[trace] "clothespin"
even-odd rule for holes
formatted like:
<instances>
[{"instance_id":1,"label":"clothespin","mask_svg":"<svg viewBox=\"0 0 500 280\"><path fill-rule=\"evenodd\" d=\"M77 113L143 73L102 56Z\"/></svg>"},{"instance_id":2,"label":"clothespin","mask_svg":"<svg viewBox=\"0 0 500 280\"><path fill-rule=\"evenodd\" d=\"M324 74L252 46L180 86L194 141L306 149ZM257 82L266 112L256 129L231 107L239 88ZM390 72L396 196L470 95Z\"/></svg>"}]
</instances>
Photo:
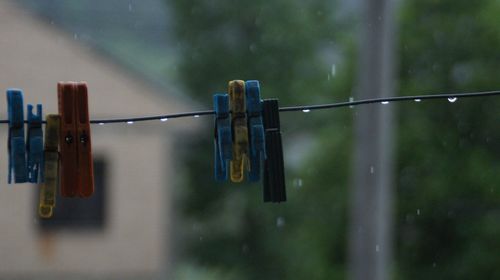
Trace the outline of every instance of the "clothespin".
<instances>
[{"instance_id":1,"label":"clothespin","mask_svg":"<svg viewBox=\"0 0 500 280\"><path fill-rule=\"evenodd\" d=\"M28 177L28 181L32 183L38 183L39 173L43 172L42 171L43 157L43 142L42 119L42 105L40 104L37 105L37 115L33 114L33 107L30 103L28 106L28 130L27 137L26 150L28 154L27 167Z\"/></svg>"},{"instance_id":2,"label":"clothespin","mask_svg":"<svg viewBox=\"0 0 500 280\"><path fill-rule=\"evenodd\" d=\"M249 169L248 146L249 146L248 139L248 135L245 98L245 83L241 80L229 81L229 92L231 115L231 123L233 135L232 143L233 147L233 156L230 162L230 173L231 181L236 182L243 182L245 171Z\"/></svg>"},{"instance_id":3,"label":"clothespin","mask_svg":"<svg viewBox=\"0 0 500 280\"><path fill-rule=\"evenodd\" d=\"M61 176L61 195L64 197L75 197L73 196L87 197L91 196L94 190L93 173L93 166L91 148L91 143L87 87L86 83L82 82L78 83L72 82L59 82L58 87L59 113L61 118L60 127Z\"/></svg>"},{"instance_id":4,"label":"clothespin","mask_svg":"<svg viewBox=\"0 0 500 280\"><path fill-rule=\"evenodd\" d=\"M264 165L264 202L281 202L286 201L286 192L283 155L279 115L279 107L277 99L268 99L263 101L263 118L265 130L266 154L266 159Z\"/></svg>"},{"instance_id":5,"label":"clothespin","mask_svg":"<svg viewBox=\"0 0 500 280\"><path fill-rule=\"evenodd\" d=\"M229 98L227 94L215 94L213 98L215 115L215 139L214 143L215 149L215 179L218 181L225 181L228 179L229 163L232 157L232 145L231 122L229 112Z\"/></svg>"},{"instance_id":6,"label":"clothespin","mask_svg":"<svg viewBox=\"0 0 500 280\"><path fill-rule=\"evenodd\" d=\"M7 92L8 114L9 128L8 144L9 156L9 162L8 183L11 184L12 172L14 173L14 183L23 183L28 181L26 159L26 153L24 124L23 95L21 90L17 89L8 89Z\"/></svg>"},{"instance_id":7,"label":"clothespin","mask_svg":"<svg viewBox=\"0 0 500 280\"><path fill-rule=\"evenodd\" d=\"M56 194L59 177L59 150L58 152L59 142L60 119L59 115L50 114L46 116L45 141L44 154L43 183L41 187L39 201L39 215L43 218L49 218L52 216L56 201Z\"/></svg>"},{"instance_id":8,"label":"clothespin","mask_svg":"<svg viewBox=\"0 0 500 280\"><path fill-rule=\"evenodd\" d=\"M259 81L253 80L245 82L246 101L247 107L248 127L250 155L250 169L248 176L249 181L259 181L261 172L261 161L265 159L265 136L262 115L262 102L260 98L260 90Z\"/></svg>"}]
</instances>

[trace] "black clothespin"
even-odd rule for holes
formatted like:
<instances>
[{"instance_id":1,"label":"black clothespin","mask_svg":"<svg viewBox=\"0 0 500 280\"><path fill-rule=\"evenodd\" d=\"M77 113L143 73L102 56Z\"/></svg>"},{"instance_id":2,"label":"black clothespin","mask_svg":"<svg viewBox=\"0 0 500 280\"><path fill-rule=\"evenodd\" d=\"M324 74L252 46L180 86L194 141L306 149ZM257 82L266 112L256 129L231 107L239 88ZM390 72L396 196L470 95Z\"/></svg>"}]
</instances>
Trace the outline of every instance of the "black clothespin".
<instances>
[{"instance_id":1,"label":"black clothespin","mask_svg":"<svg viewBox=\"0 0 500 280\"><path fill-rule=\"evenodd\" d=\"M263 119L265 131L266 153L266 159L264 165L264 202L282 202L286 201L286 191L284 169L284 165L282 145L280 126L279 111L278 99L267 99L263 101Z\"/></svg>"}]
</instances>

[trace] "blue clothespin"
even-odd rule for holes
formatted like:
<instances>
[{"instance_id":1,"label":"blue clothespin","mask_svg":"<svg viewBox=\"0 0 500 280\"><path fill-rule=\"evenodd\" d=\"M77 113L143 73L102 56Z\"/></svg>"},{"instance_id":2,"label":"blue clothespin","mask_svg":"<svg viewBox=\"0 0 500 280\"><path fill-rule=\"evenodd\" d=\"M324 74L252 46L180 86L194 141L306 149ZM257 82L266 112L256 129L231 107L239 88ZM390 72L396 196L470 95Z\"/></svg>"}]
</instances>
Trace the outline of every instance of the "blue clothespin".
<instances>
[{"instance_id":1,"label":"blue clothespin","mask_svg":"<svg viewBox=\"0 0 500 280\"><path fill-rule=\"evenodd\" d=\"M215 139L214 143L215 149L215 179L218 181L225 181L228 179L229 167L229 162L232 158L232 142L231 125L229 111L229 98L227 94L215 94L213 98L215 115Z\"/></svg>"},{"instance_id":2,"label":"blue clothespin","mask_svg":"<svg viewBox=\"0 0 500 280\"><path fill-rule=\"evenodd\" d=\"M24 124L23 95L21 90L17 89L7 89L7 96L8 111L9 131L8 145L9 153L9 162L8 183L11 183L12 171L14 174L14 183L22 183L27 182L26 153L25 141Z\"/></svg>"},{"instance_id":3,"label":"blue clothespin","mask_svg":"<svg viewBox=\"0 0 500 280\"><path fill-rule=\"evenodd\" d=\"M261 173L261 163L265 158L266 154L265 147L265 135L262 114L262 101L260 98L260 88L259 81L255 80L245 81L245 85L247 108L248 128L250 144L250 169L248 176L249 181L259 181Z\"/></svg>"},{"instance_id":4,"label":"blue clothespin","mask_svg":"<svg viewBox=\"0 0 500 280\"><path fill-rule=\"evenodd\" d=\"M37 105L37 115L33 114L33 107L30 103L28 106L28 128L26 148L27 152L28 152L27 163L28 181L32 183L39 183L39 176L43 169L43 141L42 118L42 105L40 104ZM42 177L40 181L44 180L42 175Z\"/></svg>"}]
</instances>

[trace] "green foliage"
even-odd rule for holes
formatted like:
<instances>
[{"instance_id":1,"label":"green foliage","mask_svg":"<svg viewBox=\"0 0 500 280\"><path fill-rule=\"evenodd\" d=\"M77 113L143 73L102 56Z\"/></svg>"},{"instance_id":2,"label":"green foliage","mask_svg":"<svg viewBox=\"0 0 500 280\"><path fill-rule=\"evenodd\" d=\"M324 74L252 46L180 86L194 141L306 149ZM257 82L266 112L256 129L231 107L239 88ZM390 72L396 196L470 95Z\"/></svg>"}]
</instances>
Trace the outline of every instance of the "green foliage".
<instances>
[{"instance_id":1,"label":"green foliage","mask_svg":"<svg viewBox=\"0 0 500 280\"><path fill-rule=\"evenodd\" d=\"M498 100L492 99L476 100L458 100L454 103L439 102L404 105L400 120L398 163L399 175L398 226L397 230L398 242L398 271L401 279L495 279L500 277L500 269L495 264L500 262L500 258L495 249L500 247L500 227L498 223L500 206L498 175L500 171L500 134L495 123L499 120ZM402 91L408 93L427 91L469 91L499 89L497 70L500 66L500 33L499 22L500 2L491 0L471 1L426 1L408 1L403 10L401 21L401 64L400 81Z\"/></svg>"},{"instance_id":2,"label":"green foliage","mask_svg":"<svg viewBox=\"0 0 500 280\"><path fill-rule=\"evenodd\" d=\"M282 113L285 148L292 146L298 135L311 134L313 146L308 148L299 168L287 168L288 202L280 205L262 204L260 185L215 184L206 178L212 178L212 140L204 139L194 144L189 161L190 175L180 203L184 226L180 229L186 245L179 277L187 279L191 275L205 279L345 279L348 193L352 137L350 108L310 114L306 119ZM402 104L398 120L397 173L396 263L395 276L399 279L494 279L500 277L500 256L494 250L500 247L499 198L500 149L499 102L493 99L476 100L438 101ZM352 89L354 54L351 22L335 20L335 7L328 4L332 1L281 1L177 0L171 2L181 54L179 73L187 89L200 100L207 101L214 92L226 90L226 81L234 79L260 79L264 97L279 97L283 104L306 103L347 99ZM470 1L458 0L409 0L404 3L399 22L400 35L397 58L400 62L398 82L404 94L497 89L500 50L499 2L492 0ZM332 63L337 64L337 77L330 77ZM287 154L300 153L288 150Z\"/></svg>"}]
</instances>

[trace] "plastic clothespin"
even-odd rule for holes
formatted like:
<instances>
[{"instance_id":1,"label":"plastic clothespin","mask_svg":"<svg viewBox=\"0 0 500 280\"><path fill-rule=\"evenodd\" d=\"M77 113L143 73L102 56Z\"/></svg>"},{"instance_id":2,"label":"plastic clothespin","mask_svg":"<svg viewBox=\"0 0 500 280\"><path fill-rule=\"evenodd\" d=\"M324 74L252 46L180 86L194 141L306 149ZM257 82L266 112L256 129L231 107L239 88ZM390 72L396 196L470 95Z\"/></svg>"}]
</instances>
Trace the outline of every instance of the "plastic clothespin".
<instances>
[{"instance_id":1,"label":"plastic clothespin","mask_svg":"<svg viewBox=\"0 0 500 280\"><path fill-rule=\"evenodd\" d=\"M43 141L42 118L42 105L40 104L37 105L37 115L33 114L33 106L29 104L28 107L28 130L27 137L26 150L28 154L27 161L27 165L28 181L32 183L39 183L39 175L42 171L43 167Z\"/></svg>"},{"instance_id":2,"label":"plastic clothespin","mask_svg":"<svg viewBox=\"0 0 500 280\"><path fill-rule=\"evenodd\" d=\"M286 201L286 192L283 155L280 127L279 110L278 99L268 99L263 101L263 118L265 130L266 154L266 158L264 166L264 202L282 202Z\"/></svg>"},{"instance_id":3,"label":"plastic clothespin","mask_svg":"<svg viewBox=\"0 0 500 280\"><path fill-rule=\"evenodd\" d=\"M227 94L215 94L213 98L215 115L215 136L214 140L215 154L215 179L218 181L226 181L228 178L229 162L232 158L232 145L231 122L229 112L229 98Z\"/></svg>"},{"instance_id":4,"label":"plastic clothespin","mask_svg":"<svg viewBox=\"0 0 500 280\"><path fill-rule=\"evenodd\" d=\"M64 197L72 197L77 196L84 197L88 197L92 195L94 190L93 169L88 103L87 85L83 82L59 82L58 87L59 113L61 118L60 127L61 176L61 195Z\"/></svg>"},{"instance_id":5,"label":"plastic clothespin","mask_svg":"<svg viewBox=\"0 0 500 280\"><path fill-rule=\"evenodd\" d=\"M56 201L56 194L59 177L59 153L58 149L59 145L59 141L60 119L59 115L51 114L46 116L45 140L44 155L44 161L43 176L44 184L42 184L40 192L39 205L39 215L43 218L49 218L52 216Z\"/></svg>"},{"instance_id":6,"label":"plastic clothespin","mask_svg":"<svg viewBox=\"0 0 500 280\"><path fill-rule=\"evenodd\" d=\"M14 183L23 183L28 181L26 159L25 133L24 128L24 115L23 94L21 90L17 89L8 89L7 92L8 116L9 126L8 147L9 153L9 163L8 182L10 185L12 178L12 171L14 174Z\"/></svg>"},{"instance_id":7,"label":"plastic clothespin","mask_svg":"<svg viewBox=\"0 0 500 280\"><path fill-rule=\"evenodd\" d=\"M230 162L230 177L232 182L242 182L244 179L245 170L248 170L250 166L248 155L248 149L249 145L248 140L248 135L246 111L245 92L245 82L241 80L229 81L229 92L231 115L231 123L233 135L232 139L233 151L232 150L233 156Z\"/></svg>"},{"instance_id":8,"label":"plastic clothespin","mask_svg":"<svg viewBox=\"0 0 500 280\"><path fill-rule=\"evenodd\" d=\"M248 127L250 155L250 169L248 176L249 181L259 181L261 172L261 163L265 158L265 135L262 117L262 102L260 98L260 88L259 81L253 80L245 82L246 101L247 107Z\"/></svg>"}]
</instances>

